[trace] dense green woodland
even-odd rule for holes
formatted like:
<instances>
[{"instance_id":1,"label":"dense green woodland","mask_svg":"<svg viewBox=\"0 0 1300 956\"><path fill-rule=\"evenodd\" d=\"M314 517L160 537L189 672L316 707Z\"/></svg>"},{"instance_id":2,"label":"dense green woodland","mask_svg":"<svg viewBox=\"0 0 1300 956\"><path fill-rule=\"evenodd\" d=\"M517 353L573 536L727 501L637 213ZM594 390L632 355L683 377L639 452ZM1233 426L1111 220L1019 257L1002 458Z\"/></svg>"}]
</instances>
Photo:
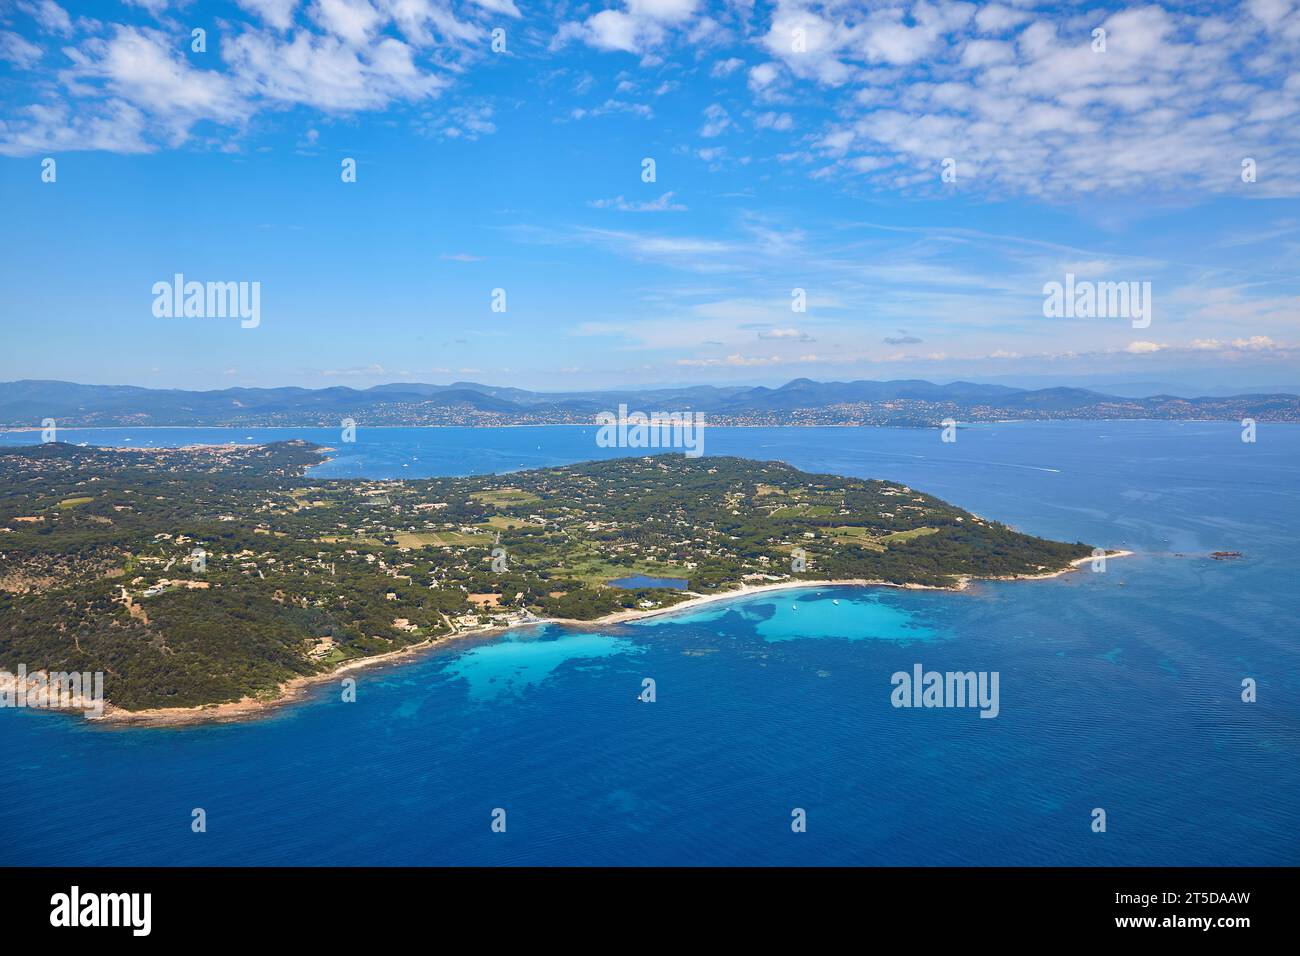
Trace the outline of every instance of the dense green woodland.
<instances>
[{"instance_id":1,"label":"dense green woodland","mask_svg":"<svg viewBox=\"0 0 1300 956\"><path fill-rule=\"evenodd\" d=\"M126 709L207 704L272 693L286 679L328 670L343 661L535 616L589 620L620 610L660 608L691 596L668 589L621 589L605 582L631 574L688 579L691 593L710 593L748 583L795 579L864 579L948 587L964 576L1026 575L1058 570L1092 549L1028 536L896 483L803 473L782 463L663 454L494 476L403 481L319 481L304 475L322 452L306 442L143 451L83 448L60 442L0 451L0 669L104 671L108 699Z\"/></svg>"}]
</instances>

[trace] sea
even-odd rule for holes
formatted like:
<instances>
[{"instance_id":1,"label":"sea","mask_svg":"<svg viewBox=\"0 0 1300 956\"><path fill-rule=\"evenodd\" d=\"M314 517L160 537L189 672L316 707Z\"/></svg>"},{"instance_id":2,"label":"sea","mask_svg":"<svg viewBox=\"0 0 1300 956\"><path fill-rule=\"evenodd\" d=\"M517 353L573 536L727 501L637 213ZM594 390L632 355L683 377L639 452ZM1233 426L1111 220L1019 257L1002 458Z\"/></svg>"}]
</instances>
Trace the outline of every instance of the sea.
<instances>
[{"instance_id":1,"label":"sea","mask_svg":"<svg viewBox=\"0 0 1300 956\"><path fill-rule=\"evenodd\" d=\"M768 592L640 621L581 628L541 625L451 645L396 664L358 671L354 703L333 682L255 722L180 728L105 728L73 716L21 709L0 709L0 865L1294 865L1300 862L1300 554L1300 426L1261 424L1252 443L1237 424L1133 421L985 424L961 428L951 443L935 428L707 428L703 453L783 461L808 471L897 480L1025 532L1135 553L1049 580L982 582L963 592L827 586ZM359 428L350 444L334 429L66 429L61 441L131 447L304 438L337 449L313 474L324 480L503 473L645 451L597 447L594 426L503 428ZM894 675L922 671L998 674L997 717L973 707L896 707ZM39 441L31 432L0 432L0 445Z\"/></svg>"}]
</instances>

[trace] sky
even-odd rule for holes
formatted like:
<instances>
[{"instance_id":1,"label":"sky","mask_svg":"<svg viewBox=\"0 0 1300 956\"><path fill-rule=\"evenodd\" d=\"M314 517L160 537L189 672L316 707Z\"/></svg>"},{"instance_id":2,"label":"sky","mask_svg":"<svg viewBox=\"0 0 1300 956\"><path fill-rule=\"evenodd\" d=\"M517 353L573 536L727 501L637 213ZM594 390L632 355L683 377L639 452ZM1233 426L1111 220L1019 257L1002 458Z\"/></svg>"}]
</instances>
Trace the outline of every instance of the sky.
<instances>
[{"instance_id":1,"label":"sky","mask_svg":"<svg viewBox=\"0 0 1300 956\"><path fill-rule=\"evenodd\" d=\"M1300 0L1147 4L619 0L579 3L520 0L0 0L0 377L188 388L472 381L552 391L625 386L912 378L1224 391L1300 385ZM155 286L180 274L188 281L258 283L257 325L224 316L157 315ZM1046 286L1090 283L1149 283L1150 321L1115 315L1045 315Z\"/></svg>"}]
</instances>

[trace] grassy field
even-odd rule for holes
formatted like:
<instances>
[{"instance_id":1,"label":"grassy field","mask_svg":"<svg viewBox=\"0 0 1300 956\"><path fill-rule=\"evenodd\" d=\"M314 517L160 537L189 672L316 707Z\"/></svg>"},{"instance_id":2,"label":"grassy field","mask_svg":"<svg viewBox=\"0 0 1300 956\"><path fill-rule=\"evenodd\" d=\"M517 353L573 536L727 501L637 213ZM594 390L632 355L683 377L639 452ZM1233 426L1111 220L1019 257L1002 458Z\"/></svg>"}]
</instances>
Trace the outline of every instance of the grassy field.
<instances>
[{"instance_id":1,"label":"grassy field","mask_svg":"<svg viewBox=\"0 0 1300 956\"><path fill-rule=\"evenodd\" d=\"M490 534L469 534L457 531L435 531L396 533L394 537L400 547L416 548L429 547L459 547L476 546L485 547L493 540Z\"/></svg>"},{"instance_id":2,"label":"grassy field","mask_svg":"<svg viewBox=\"0 0 1300 956\"><path fill-rule=\"evenodd\" d=\"M919 537L937 532L936 528L926 527L874 536L868 528L842 526L830 530L829 535L838 543L851 544L882 551L889 545L905 543Z\"/></svg>"},{"instance_id":3,"label":"grassy field","mask_svg":"<svg viewBox=\"0 0 1300 956\"><path fill-rule=\"evenodd\" d=\"M288 493L296 506L300 508L304 508L311 507L315 508L332 507L331 502L317 499L318 491L314 489L291 489Z\"/></svg>"},{"instance_id":4,"label":"grassy field","mask_svg":"<svg viewBox=\"0 0 1300 956\"><path fill-rule=\"evenodd\" d=\"M524 519L515 517L499 515L493 515L479 526L487 528L508 530L516 528L533 527L538 527L537 523L528 521Z\"/></svg>"},{"instance_id":5,"label":"grassy field","mask_svg":"<svg viewBox=\"0 0 1300 956\"><path fill-rule=\"evenodd\" d=\"M690 579L692 573L690 569L654 562L636 562L629 566L608 561L593 549L583 548L579 553L567 556L561 570L556 571L557 576L562 575L582 580L587 586L604 585L607 581L639 574L651 577Z\"/></svg>"},{"instance_id":6,"label":"grassy field","mask_svg":"<svg viewBox=\"0 0 1300 956\"><path fill-rule=\"evenodd\" d=\"M791 506L779 508L772 512L772 517L776 519L789 518L828 517L834 513L833 507L827 505L796 504Z\"/></svg>"},{"instance_id":7,"label":"grassy field","mask_svg":"<svg viewBox=\"0 0 1300 956\"><path fill-rule=\"evenodd\" d=\"M535 503L541 500L537 495L514 488L501 489L472 492L470 497L479 502L497 507L508 507Z\"/></svg>"},{"instance_id":8,"label":"grassy field","mask_svg":"<svg viewBox=\"0 0 1300 956\"><path fill-rule=\"evenodd\" d=\"M90 502L95 499L91 496L83 496L81 497L74 497L65 499L59 502L57 507L61 509L66 509L76 507Z\"/></svg>"},{"instance_id":9,"label":"grassy field","mask_svg":"<svg viewBox=\"0 0 1300 956\"><path fill-rule=\"evenodd\" d=\"M329 654L319 659L319 663L323 669L328 669L344 662L356 656L355 654L351 654L341 647L334 647Z\"/></svg>"},{"instance_id":10,"label":"grassy field","mask_svg":"<svg viewBox=\"0 0 1300 956\"><path fill-rule=\"evenodd\" d=\"M836 543L851 544L876 550L883 550L884 546L871 533L868 528L842 526L828 530L829 535Z\"/></svg>"},{"instance_id":11,"label":"grassy field","mask_svg":"<svg viewBox=\"0 0 1300 956\"><path fill-rule=\"evenodd\" d=\"M921 527L905 531L895 532L882 536L878 539L882 544L902 543L913 540L919 537L935 533L939 530L932 527Z\"/></svg>"}]
</instances>

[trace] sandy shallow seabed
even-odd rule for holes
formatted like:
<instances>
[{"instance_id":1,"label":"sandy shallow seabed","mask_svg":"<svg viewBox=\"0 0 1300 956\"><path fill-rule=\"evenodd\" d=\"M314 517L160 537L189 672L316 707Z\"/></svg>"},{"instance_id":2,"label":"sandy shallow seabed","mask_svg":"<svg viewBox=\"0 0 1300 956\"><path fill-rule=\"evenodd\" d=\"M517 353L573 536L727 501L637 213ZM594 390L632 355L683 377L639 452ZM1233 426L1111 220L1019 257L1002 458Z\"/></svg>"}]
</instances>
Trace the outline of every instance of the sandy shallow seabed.
<instances>
[{"instance_id":1,"label":"sandy shallow seabed","mask_svg":"<svg viewBox=\"0 0 1300 956\"><path fill-rule=\"evenodd\" d=\"M966 590L976 578L964 575L955 585L947 587L913 584L898 585L891 582L861 579L829 580L791 580L758 585L745 585L728 591L694 597L670 606L648 610L625 610L587 621L557 618L538 618L531 621L502 627L487 627L445 635L392 652L345 662L329 672L294 678L280 685L275 696L267 698L244 698L238 701L194 707L163 708L129 711L106 702L102 717L88 719L99 725L127 727L169 727L250 720L305 697L309 688L334 681L349 672L381 664L391 664L459 640L494 636L513 629L550 623L583 628L598 628L605 625L683 612L706 604L780 590L854 586L882 586L913 590ZM1095 559L1090 556L1071 561L1071 567L1043 574L981 578L977 580L1036 580L1059 577ZM1113 550L1107 552L1107 559L1129 556L1131 551Z\"/></svg>"}]
</instances>

